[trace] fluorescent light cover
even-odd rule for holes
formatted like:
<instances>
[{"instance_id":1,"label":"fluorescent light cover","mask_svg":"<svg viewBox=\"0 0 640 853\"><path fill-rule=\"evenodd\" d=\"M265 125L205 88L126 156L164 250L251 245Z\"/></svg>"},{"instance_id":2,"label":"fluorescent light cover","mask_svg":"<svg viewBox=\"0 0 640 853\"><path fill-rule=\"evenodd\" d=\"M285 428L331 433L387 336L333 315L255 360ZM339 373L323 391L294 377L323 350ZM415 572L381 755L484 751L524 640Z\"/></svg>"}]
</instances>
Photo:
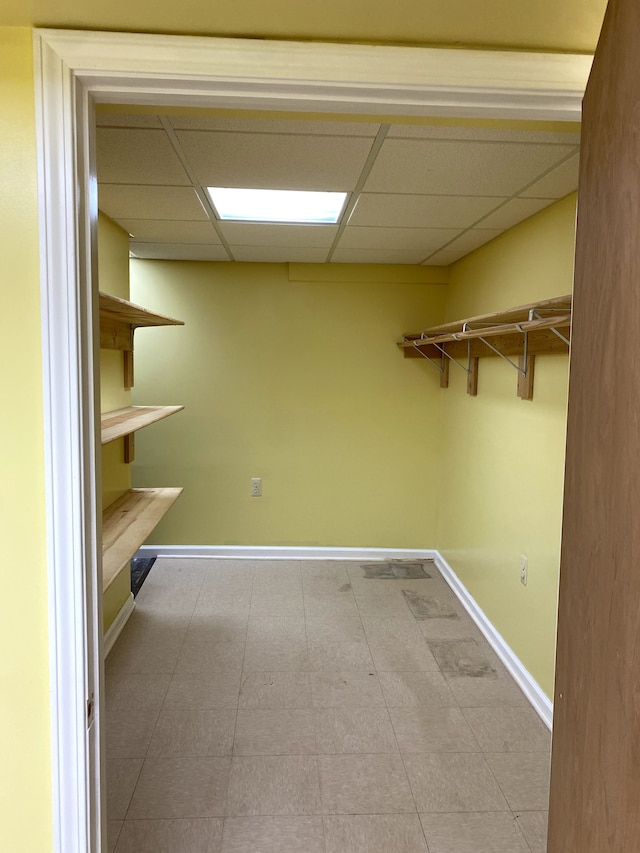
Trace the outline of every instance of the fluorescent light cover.
<instances>
[{"instance_id":1,"label":"fluorescent light cover","mask_svg":"<svg viewBox=\"0 0 640 853\"><path fill-rule=\"evenodd\" d=\"M347 194L343 192L328 192L208 187L208 191L220 219L259 222L277 222L315 224L336 224L343 209Z\"/></svg>"}]
</instances>

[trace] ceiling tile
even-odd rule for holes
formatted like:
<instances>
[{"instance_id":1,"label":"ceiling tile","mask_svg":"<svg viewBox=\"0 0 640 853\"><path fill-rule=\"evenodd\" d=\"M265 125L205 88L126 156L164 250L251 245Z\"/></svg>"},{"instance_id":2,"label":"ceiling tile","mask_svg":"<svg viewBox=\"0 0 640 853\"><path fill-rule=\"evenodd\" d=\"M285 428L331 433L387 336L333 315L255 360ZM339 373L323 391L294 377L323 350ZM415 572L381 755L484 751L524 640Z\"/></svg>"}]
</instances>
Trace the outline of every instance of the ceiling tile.
<instances>
[{"instance_id":1,"label":"ceiling tile","mask_svg":"<svg viewBox=\"0 0 640 853\"><path fill-rule=\"evenodd\" d=\"M524 198L544 198L557 199L562 198L578 188L579 159L579 153L575 155L520 194Z\"/></svg>"},{"instance_id":2,"label":"ceiling tile","mask_svg":"<svg viewBox=\"0 0 640 853\"><path fill-rule=\"evenodd\" d=\"M231 251L238 262L268 262L272 263L287 262L314 263L325 263L327 256L327 249L319 248L283 247L234 246Z\"/></svg>"},{"instance_id":3,"label":"ceiling tile","mask_svg":"<svg viewBox=\"0 0 640 853\"><path fill-rule=\"evenodd\" d=\"M364 187L367 192L381 192L497 196L513 195L572 151L573 146L486 142L471 143L451 140L425 140L385 139Z\"/></svg>"},{"instance_id":4,"label":"ceiling tile","mask_svg":"<svg viewBox=\"0 0 640 853\"><path fill-rule=\"evenodd\" d=\"M136 242L157 242L203 244L220 245L220 240L213 226L210 221L182 221L119 219L118 224L128 232Z\"/></svg>"},{"instance_id":5,"label":"ceiling tile","mask_svg":"<svg viewBox=\"0 0 640 853\"><path fill-rule=\"evenodd\" d=\"M375 137L380 127L378 123L347 121L343 122L335 121L273 120L194 116L168 116L171 125L177 130L189 130L278 134L309 135L358 136Z\"/></svg>"},{"instance_id":6,"label":"ceiling tile","mask_svg":"<svg viewBox=\"0 0 640 853\"><path fill-rule=\"evenodd\" d=\"M338 248L334 253L331 260L337 263L406 264L419 264L424 260L426 252L422 251L398 251L363 249Z\"/></svg>"},{"instance_id":7,"label":"ceiling tile","mask_svg":"<svg viewBox=\"0 0 640 853\"><path fill-rule=\"evenodd\" d=\"M111 113L107 113L98 111L96 114L96 123L97 127L119 127L142 128L155 128L162 129L162 125L158 116L149 114L123 113L119 112Z\"/></svg>"},{"instance_id":8,"label":"ceiling tile","mask_svg":"<svg viewBox=\"0 0 640 853\"><path fill-rule=\"evenodd\" d=\"M382 227L348 226L344 231L338 244L340 249L373 249L399 251L410 251L421 252L423 257L430 251L434 251L455 238L459 233L461 229L435 229Z\"/></svg>"},{"instance_id":9,"label":"ceiling tile","mask_svg":"<svg viewBox=\"0 0 640 853\"><path fill-rule=\"evenodd\" d=\"M165 185L182 186L191 184L164 130L108 128L97 128L97 172L99 181L104 183Z\"/></svg>"},{"instance_id":10,"label":"ceiling tile","mask_svg":"<svg viewBox=\"0 0 640 853\"><path fill-rule=\"evenodd\" d=\"M271 134L211 133L192 131L177 131L178 138L199 182L204 186L350 191L354 188L371 147L371 140L366 138L293 136Z\"/></svg>"},{"instance_id":11,"label":"ceiling tile","mask_svg":"<svg viewBox=\"0 0 640 853\"><path fill-rule=\"evenodd\" d=\"M99 184L99 208L117 222L120 218L129 219L190 220L206 220L207 216L193 188L176 187L109 185Z\"/></svg>"},{"instance_id":12,"label":"ceiling tile","mask_svg":"<svg viewBox=\"0 0 640 853\"><path fill-rule=\"evenodd\" d=\"M579 132L566 132L544 131L529 129L482 128L447 126L437 126L402 124L394 124L388 129L387 138L411 138L465 140L470 141L526 142L577 145L581 141Z\"/></svg>"},{"instance_id":13,"label":"ceiling tile","mask_svg":"<svg viewBox=\"0 0 640 853\"><path fill-rule=\"evenodd\" d=\"M512 227L538 212L552 203L550 199L532 199L518 198L510 201L478 223L478 228L501 229L507 229Z\"/></svg>"},{"instance_id":14,"label":"ceiling tile","mask_svg":"<svg viewBox=\"0 0 640 853\"><path fill-rule=\"evenodd\" d=\"M338 230L337 226L328 225L318 226L311 225L255 224L232 222L220 222L220 228L230 245L276 247L330 248Z\"/></svg>"},{"instance_id":15,"label":"ceiling tile","mask_svg":"<svg viewBox=\"0 0 640 853\"><path fill-rule=\"evenodd\" d=\"M426 259L427 264L450 263L466 255L505 232L497 229L473 229L466 232L443 249Z\"/></svg>"},{"instance_id":16,"label":"ceiling tile","mask_svg":"<svg viewBox=\"0 0 640 853\"><path fill-rule=\"evenodd\" d=\"M130 242L130 253L135 257L146 259L175 260L224 261L228 261L229 257L222 246L209 246L197 244L171 243L158 243Z\"/></svg>"},{"instance_id":17,"label":"ceiling tile","mask_svg":"<svg viewBox=\"0 0 640 853\"><path fill-rule=\"evenodd\" d=\"M505 197L476 197L454 196L450 197L425 195L362 193L359 197L355 210L349 221L349 225L368 226L383 226L390 225L402 227L447 228L459 229L468 227L506 201Z\"/></svg>"}]
</instances>

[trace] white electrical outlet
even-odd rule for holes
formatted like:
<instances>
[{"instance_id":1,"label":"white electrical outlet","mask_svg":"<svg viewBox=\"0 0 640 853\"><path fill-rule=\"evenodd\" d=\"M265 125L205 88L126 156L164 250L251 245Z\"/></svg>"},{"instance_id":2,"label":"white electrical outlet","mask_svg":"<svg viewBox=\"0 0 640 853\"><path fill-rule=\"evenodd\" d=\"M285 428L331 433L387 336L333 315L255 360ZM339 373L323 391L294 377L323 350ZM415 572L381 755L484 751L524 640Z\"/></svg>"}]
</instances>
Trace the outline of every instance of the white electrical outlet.
<instances>
[{"instance_id":1,"label":"white electrical outlet","mask_svg":"<svg viewBox=\"0 0 640 853\"><path fill-rule=\"evenodd\" d=\"M527 586L528 576L528 559L525 555L521 555L520 566L520 580L523 585Z\"/></svg>"},{"instance_id":2,"label":"white electrical outlet","mask_svg":"<svg viewBox=\"0 0 640 853\"><path fill-rule=\"evenodd\" d=\"M251 496L259 497L262 496L262 478L251 478Z\"/></svg>"}]
</instances>

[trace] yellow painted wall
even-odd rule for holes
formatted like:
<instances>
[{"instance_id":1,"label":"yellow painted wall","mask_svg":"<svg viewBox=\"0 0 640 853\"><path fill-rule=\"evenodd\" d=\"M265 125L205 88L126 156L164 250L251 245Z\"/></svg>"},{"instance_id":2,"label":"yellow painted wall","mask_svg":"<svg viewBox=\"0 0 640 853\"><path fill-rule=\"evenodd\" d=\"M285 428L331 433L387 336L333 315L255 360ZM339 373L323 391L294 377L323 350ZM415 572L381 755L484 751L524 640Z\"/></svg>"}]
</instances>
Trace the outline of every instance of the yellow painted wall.
<instances>
[{"instance_id":1,"label":"yellow painted wall","mask_svg":"<svg viewBox=\"0 0 640 853\"><path fill-rule=\"evenodd\" d=\"M568 358L562 355L536 357L534 401L523 401L516 397L516 371L500 359L488 358L480 360L478 395L475 399L465 394L465 375L452 368L450 388L441 392L442 431L438 547L492 622L548 695L552 696L567 400ZM469 316L571 292L574 250L575 196L571 196L511 230L453 266L446 307L447 319ZM520 554L529 557L529 582L525 588L519 581Z\"/></svg>"},{"instance_id":2,"label":"yellow painted wall","mask_svg":"<svg viewBox=\"0 0 640 853\"><path fill-rule=\"evenodd\" d=\"M129 299L129 241L128 234L104 214L100 213L98 223L98 270L100 290L123 299ZM104 412L131 405L131 392L123 387L123 356L121 351L101 349L100 354L100 377L101 411ZM106 508L131 487L130 466L124 463L124 439L118 439L102 447L102 506ZM130 577L128 564L105 592L103 603L103 619L106 632L130 594Z\"/></svg>"},{"instance_id":3,"label":"yellow painted wall","mask_svg":"<svg viewBox=\"0 0 640 853\"><path fill-rule=\"evenodd\" d=\"M0 582L4 606L0 626L0 850L18 853L44 853L52 849L47 571L46 567L41 345L35 136L31 31L0 28L0 137L3 146L0 161L0 256L2 260L2 283L0 287L0 315L4 319L0 345L0 383L4 400L0 412L0 442L3 448L0 529L3 557L0 567Z\"/></svg>"},{"instance_id":4,"label":"yellow painted wall","mask_svg":"<svg viewBox=\"0 0 640 853\"><path fill-rule=\"evenodd\" d=\"M393 282L390 268L372 268L370 275L387 281L361 281L363 267L342 267L342 281L304 280L305 265L291 265L293 281L285 264L226 264L133 260L131 274L132 300L186 321L186 326L138 330L136 343L137 373L134 402L150 404L185 404L185 411L138 433L133 485L155 486L183 485L185 491L150 540L156 543L424 547L436 541L436 506L438 375L427 362L405 361L395 345L401 334L421 321L438 322L443 313L444 285ZM263 477L263 498L250 497L250 477ZM326 267L308 267L307 278L327 278Z\"/></svg>"},{"instance_id":5,"label":"yellow painted wall","mask_svg":"<svg viewBox=\"0 0 640 853\"><path fill-rule=\"evenodd\" d=\"M214 4L198 0L183 0L181 4L162 2L151 5L144 0L58 0L3 0L0 12L0 23L73 28L311 40L350 41L408 44L494 46L548 50L589 51L594 50L607 0L527 0L526 4L505 0L447 0L395 0L325 0L321 2L294 0L219 0Z\"/></svg>"}]
</instances>

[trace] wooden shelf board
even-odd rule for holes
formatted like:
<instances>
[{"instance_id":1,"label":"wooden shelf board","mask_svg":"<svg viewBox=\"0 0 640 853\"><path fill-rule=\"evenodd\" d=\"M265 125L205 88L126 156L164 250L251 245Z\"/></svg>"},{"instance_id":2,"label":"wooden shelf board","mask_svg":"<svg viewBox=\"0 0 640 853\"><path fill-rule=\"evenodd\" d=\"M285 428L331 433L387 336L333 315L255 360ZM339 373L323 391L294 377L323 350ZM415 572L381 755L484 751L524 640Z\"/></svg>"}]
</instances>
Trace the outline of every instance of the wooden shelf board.
<instances>
[{"instance_id":1,"label":"wooden shelf board","mask_svg":"<svg viewBox=\"0 0 640 853\"><path fill-rule=\"evenodd\" d=\"M103 591L109 586L123 567L145 541L182 492L182 488L155 488L151 489L132 489L108 507L103 513L102 539L103 561Z\"/></svg>"},{"instance_id":2,"label":"wooden shelf board","mask_svg":"<svg viewBox=\"0 0 640 853\"><path fill-rule=\"evenodd\" d=\"M171 325L184 325L183 321L152 312L142 307L123 299L100 292L99 297L99 307L101 320L131 325L135 327Z\"/></svg>"},{"instance_id":3,"label":"wooden shelf board","mask_svg":"<svg viewBox=\"0 0 640 853\"><path fill-rule=\"evenodd\" d=\"M567 295L520 306L501 312L495 312L455 321L426 329L419 332L405 335L406 343L410 346L412 340L420 338L421 336L430 337L460 333L465 323L471 324L484 323L492 323L497 326L508 324L528 322L530 310L534 309L543 312L549 309L567 308L567 313L570 313L572 304L572 295Z\"/></svg>"},{"instance_id":4,"label":"wooden shelf board","mask_svg":"<svg viewBox=\"0 0 640 853\"><path fill-rule=\"evenodd\" d=\"M132 433L142 428L183 410L184 406L131 406L101 414L101 441L103 445Z\"/></svg>"}]
</instances>

